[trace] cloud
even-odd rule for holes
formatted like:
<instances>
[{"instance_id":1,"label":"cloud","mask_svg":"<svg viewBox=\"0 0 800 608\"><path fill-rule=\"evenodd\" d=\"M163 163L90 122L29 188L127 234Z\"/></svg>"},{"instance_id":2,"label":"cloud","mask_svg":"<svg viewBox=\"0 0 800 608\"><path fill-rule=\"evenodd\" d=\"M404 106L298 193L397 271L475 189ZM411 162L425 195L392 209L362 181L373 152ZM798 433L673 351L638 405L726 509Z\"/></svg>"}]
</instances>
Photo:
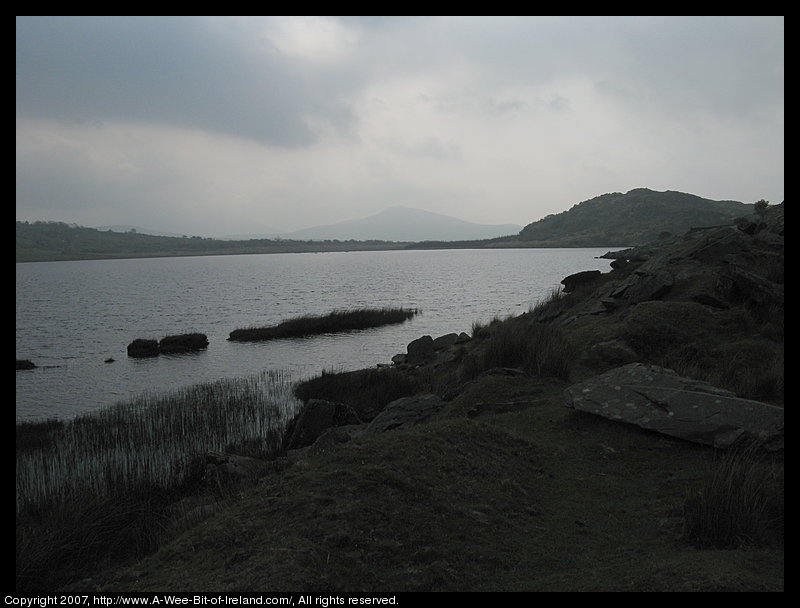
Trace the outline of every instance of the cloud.
<instances>
[{"instance_id":1,"label":"cloud","mask_svg":"<svg viewBox=\"0 0 800 608\"><path fill-rule=\"evenodd\" d=\"M18 17L16 21L17 218L71 221L87 225L134 224L201 235L250 231L254 224L292 229L364 216L394 205L406 205L486 223L528 223L604 192L641 187L682 190L711 198L783 200L783 17Z\"/></svg>"}]
</instances>

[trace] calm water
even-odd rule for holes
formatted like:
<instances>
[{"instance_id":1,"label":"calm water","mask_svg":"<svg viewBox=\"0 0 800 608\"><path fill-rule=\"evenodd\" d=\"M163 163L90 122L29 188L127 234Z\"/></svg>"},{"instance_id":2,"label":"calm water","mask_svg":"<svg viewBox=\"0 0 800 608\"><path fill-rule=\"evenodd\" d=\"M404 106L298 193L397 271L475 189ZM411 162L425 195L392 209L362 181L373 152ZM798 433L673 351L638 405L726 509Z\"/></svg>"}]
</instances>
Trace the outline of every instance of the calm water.
<instances>
[{"instance_id":1,"label":"calm water","mask_svg":"<svg viewBox=\"0 0 800 608\"><path fill-rule=\"evenodd\" d=\"M555 288L564 276L586 269L610 270L609 260L596 258L612 248L355 252L308 254L284 254L29 263L16 265L16 358L33 360L39 369L16 372L16 419L67 418L148 392L165 392L191 384L253 374L265 369L283 369L299 380L327 370L350 370L387 363L411 341L427 333L435 337L452 332L470 331L473 321L487 322L497 316L519 315ZM337 309L397 306L419 308L423 312L404 324L344 334L257 343L234 343L226 340L231 331L240 327L270 325L300 314L325 314ZM134 338L160 338L191 331L207 334L210 347L199 353L140 359L127 358L126 347Z\"/></svg>"}]
</instances>

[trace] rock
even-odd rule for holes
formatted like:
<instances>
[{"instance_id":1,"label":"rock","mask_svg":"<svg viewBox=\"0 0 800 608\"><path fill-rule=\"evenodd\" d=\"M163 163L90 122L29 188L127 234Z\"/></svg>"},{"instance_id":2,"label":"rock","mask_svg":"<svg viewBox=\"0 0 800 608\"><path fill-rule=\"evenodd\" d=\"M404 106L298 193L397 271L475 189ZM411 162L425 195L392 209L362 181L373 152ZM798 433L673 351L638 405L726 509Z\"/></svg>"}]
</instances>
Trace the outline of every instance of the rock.
<instances>
[{"instance_id":1,"label":"rock","mask_svg":"<svg viewBox=\"0 0 800 608\"><path fill-rule=\"evenodd\" d=\"M673 285L673 279L670 273L664 270L655 271L653 273L636 270L611 292L610 297L617 299L621 298L632 303L659 299L665 295Z\"/></svg>"},{"instance_id":2,"label":"rock","mask_svg":"<svg viewBox=\"0 0 800 608\"><path fill-rule=\"evenodd\" d=\"M444 404L443 400L435 395L427 394L401 398L391 402L374 418L366 428L366 433L379 433L397 429L407 428L422 422L441 409Z\"/></svg>"},{"instance_id":3,"label":"rock","mask_svg":"<svg viewBox=\"0 0 800 608\"><path fill-rule=\"evenodd\" d=\"M591 282L600 276L601 272L598 270L591 270L589 271L583 271L568 276L561 280L561 284L564 285L564 292L570 293L580 286Z\"/></svg>"},{"instance_id":4,"label":"rock","mask_svg":"<svg viewBox=\"0 0 800 608\"><path fill-rule=\"evenodd\" d=\"M284 436L282 449L291 450L311 446L328 428L350 424L358 424L362 422L352 408L345 404L316 399L310 399L290 423Z\"/></svg>"},{"instance_id":5,"label":"rock","mask_svg":"<svg viewBox=\"0 0 800 608\"><path fill-rule=\"evenodd\" d=\"M127 352L128 356L136 358L153 357L158 355L160 351L159 350L158 341L147 339L136 339L127 346Z\"/></svg>"},{"instance_id":6,"label":"rock","mask_svg":"<svg viewBox=\"0 0 800 608\"><path fill-rule=\"evenodd\" d=\"M433 338L429 335L425 335L415 340L408 344L407 349L406 363L413 366L422 364L429 360L434 355Z\"/></svg>"},{"instance_id":7,"label":"rock","mask_svg":"<svg viewBox=\"0 0 800 608\"><path fill-rule=\"evenodd\" d=\"M770 449L783 448L784 412L782 407L736 397L733 393L713 386L705 382L682 377L671 370L653 365L634 363L614 369L568 388L564 393L567 407L603 416L610 419L630 423L643 428L686 440L725 449L741 440L750 439L762 442Z\"/></svg>"},{"instance_id":8,"label":"rock","mask_svg":"<svg viewBox=\"0 0 800 608\"><path fill-rule=\"evenodd\" d=\"M187 334L175 335L163 337L159 343L159 351L163 354L171 354L191 352L195 352L204 349L208 346L209 342L206 335L201 333L191 333Z\"/></svg>"},{"instance_id":9,"label":"rock","mask_svg":"<svg viewBox=\"0 0 800 608\"><path fill-rule=\"evenodd\" d=\"M459 340L459 335L455 333L451 333L439 337L433 340L432 345L434 350L441 350L449 347L455 344Z\"/></svg>"},{"instance_id":10,"label":"rock","mask_svg":"<svg viewBox=\"0 0 800 608\"><path fill-rule=\"evenodd\" d=\"M456 344L461 344L466 343L471 341L471 336L465 332L461 332L458 336L456 342Z\"/></svg>"},{"instance_id":11,"label":"rock","mask_svg":"<svg viewBox=\"0 0 800 608\"><path fill-rule=\"evenodd\" d=\"M27 370L34 369L37 367L32 361L28 360L20 360L16 359L16 370Z\"/></svg>"},{"instance_id":12,"label":"rock","mask_svg":"<svg viewBox=\"0 0 800 608\"><path fill-rule=\"evenodd\" d=\"M394 365L402 365L406 363L407 355L403 353L399 353L399 354L394 355L391 360Z\"/></svg>"}]
</instances>

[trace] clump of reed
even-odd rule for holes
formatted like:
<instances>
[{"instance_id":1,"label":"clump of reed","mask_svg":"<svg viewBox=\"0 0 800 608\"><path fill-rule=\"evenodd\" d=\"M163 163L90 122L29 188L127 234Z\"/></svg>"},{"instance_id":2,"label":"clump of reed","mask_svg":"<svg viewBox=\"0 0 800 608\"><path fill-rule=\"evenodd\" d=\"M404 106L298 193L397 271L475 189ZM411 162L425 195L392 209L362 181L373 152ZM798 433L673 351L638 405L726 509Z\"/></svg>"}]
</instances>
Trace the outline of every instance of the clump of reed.
<instances>
[{"instance_id":1,"label":"clump of reed","mask_svg":"<svg viewBox=\"0 0 800 608\"><path fill-rule=\"evenodd\" d=\"M196 489L205 468L205 454L210 451L235 452L246 456L268 458L278 453L284 429L299 404L292 392L293 386L286 372L266 371L258 375L192 386L163 395L147 395L66 421L17 424L16 485L17 533L17 589L46 589L49 583L62 582L81 570L89 558L99 561L132 555L157 546L169 504Z\"/></svg>"},{"instance_id":2,"label":"clump of reed","mask_svg":"<svg viewBox=\"0 0 800 608\"><path fill-rule=\"evenodd\" d=\"M325 315L305 315L286 320L274 326L237 329L231 332L228 339L232 341L257 341L351 331L376 327L404 322L419 313L419 309L395 308L386 307L377 309L338 310Z\"/></svg>"},{"instance_id":3,"label":"clump of reed","mask_svg":"<svg viewBox=\"0 0 800 608\"><path fill-rule=\"evenodd\" d=\"M782 542L784 530L784 487L782 467L776 467L756 444L745 445L716 455L705 472L699 489L687 499L684 505L684 533L687 540L700 547L731 548L746 545L757 545L775 541Z\"/></svg>"}]
</instances>

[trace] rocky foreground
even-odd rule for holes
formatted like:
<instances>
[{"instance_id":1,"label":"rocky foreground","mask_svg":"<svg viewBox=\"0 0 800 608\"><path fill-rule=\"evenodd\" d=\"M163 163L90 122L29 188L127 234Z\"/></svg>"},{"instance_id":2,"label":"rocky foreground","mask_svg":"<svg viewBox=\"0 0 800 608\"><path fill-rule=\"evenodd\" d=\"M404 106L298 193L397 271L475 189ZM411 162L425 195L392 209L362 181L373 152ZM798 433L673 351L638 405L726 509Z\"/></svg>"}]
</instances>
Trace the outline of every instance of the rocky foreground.
<instances>
[{"instance_id":1,"label":"rocky foreground","mask_svg":"<svg viewBox=\"0 0 800 608\"><path fill-rule=\"evenodd\" d=\"M231 479L247 479L234 494L212 503L201 497L187 505L170 541L153 555L121 571L85 581L85 585L108 591L298 591L326 593L355 591L783 591L783 387L784 249L783 204L732 225L700 229L644 247L611 254L610 273L588 272L564 278L564 292L524 314L465 334L416 340L382 371L388 381L408 380L415 389L387 404L353 399L345 392L311 397L286 432L282 457L268 463L228 454L209 455L208 485L231 488ZM756 445L769 491L756 526L725 541L693 534L694 508L722 454L733 453L743 445Z\"/></svg>"}]
</instances>

